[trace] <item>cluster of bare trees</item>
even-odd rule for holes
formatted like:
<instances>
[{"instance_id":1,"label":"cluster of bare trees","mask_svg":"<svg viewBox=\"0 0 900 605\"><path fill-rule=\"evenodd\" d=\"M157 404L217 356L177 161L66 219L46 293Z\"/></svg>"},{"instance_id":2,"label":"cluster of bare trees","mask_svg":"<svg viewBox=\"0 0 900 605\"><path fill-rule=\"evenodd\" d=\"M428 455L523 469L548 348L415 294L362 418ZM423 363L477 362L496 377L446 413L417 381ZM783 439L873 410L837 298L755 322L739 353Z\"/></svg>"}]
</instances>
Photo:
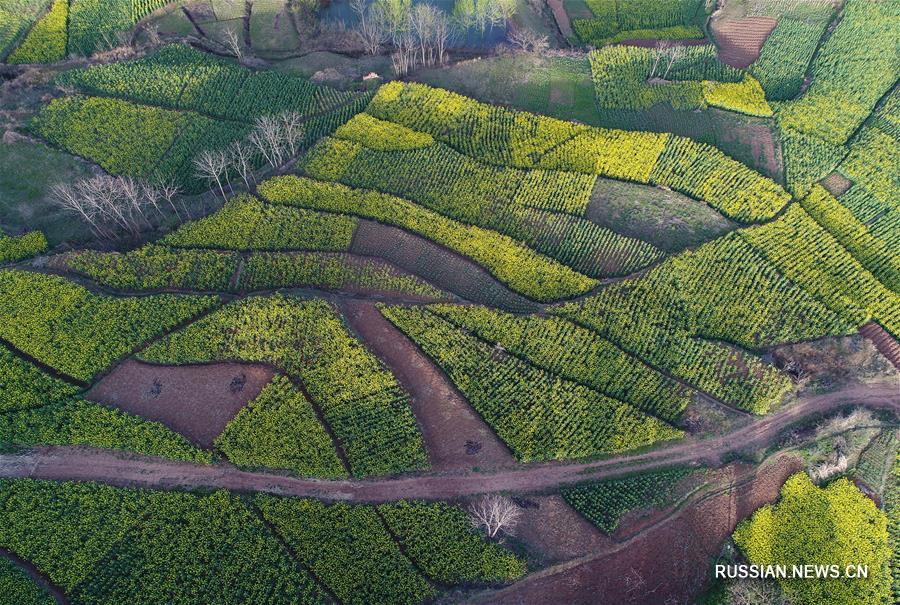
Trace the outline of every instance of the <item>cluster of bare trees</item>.
<instances>
[{"instance_id":1,"label":"cluster of bare trees","mask_svg":"<svg viewBox=\"0 0 900 605\"><path fill-rule=\"evenodd\" d=\"M549 48L549 41L547 36L542 36L526 28L520 27L511 30L508 34L507 39L513 47L522 51L539 55L545 53Z\"/></svg>"},{"instance_id":2,"label":"cluster of bare trees","mask_svg":"<svg viewBox=\"0 0 900 605\"><path fill-rule=\"evenodd\" d=\"M142 230L153 227L151 219L155 217L162 218L169 208L179 220L193 218L183 198L179 198L179 189L173 182L155 182L127 177L102 174L71 183L61 183L52 187L52 199L61 207L77 216L86 223L98 238L113 240L124 233L136 237ZM293 110L278 115L259 118L254 129L246 140L239 140L222 150L203 150L193 160L196 176L207 181L223 198L227 198L226 190L233 191L231 176L236 174L250 190L255 183L254 168L260 159L274 169L282 167L300 152L305 133L302 114Z\"/></svg>"},{"instance_id":3,"label":"cluster of bare trees","mask_svg":"<svg viewBox=\"0 0 900 605\"><path fill-rule=\"evenodd\" d=\"M391 55L393 66L397 75L404 75L418 64L427 66L445 63L447 49L456 31L447 14L428 3L412 6L412 0L377 0L367 5L366 0L351 0L351 6L358 18L355 34L367 53L375 55L384 47L389 46L393 51Z\"/></svg>"},{"instance_id":4,"label":"cluster of bare trees","mask_svg":"<svg viewBox=\"0 0 900 605\"><path fill-rule=\"evenodd\" d=\"M63 183L55 185L51 188L52 199L62 208L80 217L99 239L115 239L124 232L136 237L142 229L152 227L151 218L164 216L164 208L169 207L180 219L183 212L190 219L189 210L183 204L176 204L176 197L179 192L178 187L171 183L155 183L130 177L117 177L103 174L77 181L71 184Z\"/></svg>"},{"instance_id":5,"label":"cluster of bare trees","mask_svg":"<svg viewBox=\"0 0 900 605\"><path fill-rule=\"evenodd\" d=\"M260 158L274 170L282 167L299 153L305 134L303 115L295 111L290 111L274 116L265 116L257 119L254 129L246 140L238 140L223 150L204 150L193 159L196 176L208 182L210 186L216 188L224 199L227 199L226 188L233 190L230 180L230 175L234 174L240 177L246 187L250 190L255 180L253 169L256 158Z\"/></svg>"},{"instance_id":6,"label":"cluster of bare trees","mask_svg":"<svg viewBox=\"0 0 900 605\"><path fill-rule=\"evenodd\" d=\"M672 68L680 57L684 55L685 51L685 47L666 40L660 40L656 42L654 49L654 62L648 77L648 80L660 79L665 80Z\"/></svg>"}]
</instances>

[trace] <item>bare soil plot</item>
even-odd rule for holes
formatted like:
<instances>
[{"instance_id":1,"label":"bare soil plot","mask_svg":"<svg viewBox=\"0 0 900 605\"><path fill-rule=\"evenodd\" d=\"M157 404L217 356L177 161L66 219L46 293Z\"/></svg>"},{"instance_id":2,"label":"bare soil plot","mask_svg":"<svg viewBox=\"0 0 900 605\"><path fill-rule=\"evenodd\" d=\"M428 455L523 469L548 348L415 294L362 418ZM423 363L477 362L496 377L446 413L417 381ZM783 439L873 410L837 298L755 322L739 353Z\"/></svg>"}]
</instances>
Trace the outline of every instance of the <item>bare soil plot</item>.
<instances>
[{"instance_id":1,"label":"bare soil plot","mask_svg":"<svg viewBox=\"0 0 900 605\"><path fill-rule=\"evenodd\" d=\"M451 381L407 338L379 313L374 303L361 301L342 301L339 305L347 321L363 340L392 371L411 396L412 407L423 437L431 466L436 470L462 469L475 467L484 468L516 463L509 450L455 388Z\"/></svg>"},{"instance_id":2,"label":"bare soil plot","mask_svg":"<svg viewBox=\"0 0 900 605\"><path fill-rule=\"evenodd\" d=\"M711 494L625 543L580 563L562 565L533 575L507 589L481 596L473 602L489 603L542 604L547 603L657 605L664 603L690 603L701 593L708 577L710 558L716 554L739 521L747 517L758 508L777 499L780 487L789 475L803 467L796 458L781 458L756 476L752 468L734 465L730 467L735 487Z\"/></svg>"},{"instance_id":3,"label":"bare soil plot","mask_svg":"<svg viewBox=\"0 0 900 605\"><path fill-rule=\"evenodd\" d=\"M236 363L220 363L204 365L162 366L127 360L104 378L87 393L87 398L160 423L181 434L199 446L209 448L228 423L244 406L255 398L275 374L268 366Z\"/></svg>"},{"instance_id":4,"label":"bare soil plot","mask_svg":"<svg viewBox=\"0 0 900 605\"><path fill-rule=\"evenodd\" d=\"M588 521L567 504L560 495L548 495L546 496L531 496L515 499L522 509L522 515L515 531L516 537L524 542L544 559L543 563L553 563L584 556L600 549L610 548L614 545L614 541L600 532Z\"/></svg>"},{"instance_id":5,"label":"bare soil plot","mask_svg":"<svg viewBox=\"0 0 900 605\"><path fill-rule=\"evenodd\" d=\"M547 4L550 8L559 29L563 36L568 39L573 37L574 33L571 24L568 13L566 11L562 0L548 0Z\"/></svg>"},{"instance_id":6,"label":"bare soil plot","mask_svg":"<svg viewBox=\"0 0 900 605\"><path fill-rule=\"evenodd\" d=\"M852 185L852 182L840 173L834 171L825 177L821 182L822 186L832 194L833 196L838 197L847 192Z\"/></svg>"},{"instance_id":7,"label":"bare soil plot","mask_svg":"<svg viewBox=\"0 0 900 605\"><path fill-rule=\"evenodd\" d=\"M366 220L360 220L351 245L350 253L382 258L405 270L426 280L438 287L473 302L490 305L513 311L528 311L538 309L537 304L511 291L498 281L485 270L469 259L429 241L398 228Z\"/></svg>"},{"instance_id":8,"label":"bare soil plot","mask_svg":"<svg viewBox=\"0 0 900 605\"><path fill-rule=\"evenodd\" d=\"M756 60L765 41L777 24L777 19L771 17L759 16L739 19L714 19L709 23L719 47L719 58L722 62L737 68L746 68Z\"/></svg>"}]
</instances>

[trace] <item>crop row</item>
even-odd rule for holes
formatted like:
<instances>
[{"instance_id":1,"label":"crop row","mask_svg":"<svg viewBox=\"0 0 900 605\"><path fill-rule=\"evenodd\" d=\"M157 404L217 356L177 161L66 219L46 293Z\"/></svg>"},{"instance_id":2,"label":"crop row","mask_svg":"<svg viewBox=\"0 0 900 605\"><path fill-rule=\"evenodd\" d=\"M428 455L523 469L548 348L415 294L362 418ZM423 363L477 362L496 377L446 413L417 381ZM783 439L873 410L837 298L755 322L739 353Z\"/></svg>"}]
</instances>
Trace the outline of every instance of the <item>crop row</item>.
<instances>
[{"instance_id":1,"label":"crop row","mask_svg":"<svg viewBox=\"0 0 900 605\"><path fill-rule=\"evenodd\" d=\"M185 225L161 240L162 245L184 248L207 248L229 250L312 250L343 251L348 249L356 226L356 219L346 216L312 211L301 208L267 204L249 195L243 194L231 198L222 209L210 216Z\"/></svg>"},{"instance_id":2,"label":"crop row","mask_svg":"<svg viewBox=\"0 0 900 605\"><path fill-rule=\"evenodd\" d=\"M216 297L162 295L132 298L120 298L97 295L60 277L28 272L0 270L0 336L18 349L66 374L86 381L124 354L150 338L217 304Z\"/></svg>"},{"instance_id":3,"label":"crop row","mask_svg":"<svg viewBox=\"0 0 900 605\"><path fill-rule=\"evenodd\" d=\"M143 359L161 363L191 363L224 360L241 360L274 364L289 375L302 381L344 450L354 475L387 474L419 468L426 464L425 452L406 394L389 371L348 330L334 309L321 299L307 301L275 295L267 298L252 297L239 300L156 342L140 354Z\"/></svg>"},{"instance_id":4,"label":"crop row","mask_svg":"<svg viewBox=\"0 0 900 605\"><path fill-rule=\"evenodd\" d=\"M193 445L183 436L172 431L160 423L146 420L137 416L81 399L70 399L59 403L50 403L44 406L0 414L0 444L9 444L17 446L64 445L86 446L128 451L149 456L163 457L200 463L209 463L213 460L211 454Z\"/></svg>"},{"instance_id":5,"label":"crop row","mask_svg":"<svg viewBox=\"0 0 900 605\"><path fill-rule=\"evenodd\" d=\"M111 41L117 43L116 33L131 30L137 22L151 12L167 4L167 0L71 0L70 4L68 28L69 36L68 49L70 53L89 55L99 50L105 50Z\"/></svg>"},{"instance_id":6,"label":"crop row","mask_svg":"<svg viewBox=\"0 0 900 605\"><path fill-rule=\"evenodd\" d=\"M628 352L731 404L756 413L764 413L792 388L787 377L754 355L725 343L755 350L780 343L817 338L829 334L846 334L855 327L784 276L761 254L735 233L666 260L639 280L608 286L589 298L556 308L554 312L590 328Z\"/></svg>"},{"instance_id":7,"label":"crop row","mask_svg":"<svg viewBox=\"0 0 900 605\"><path fill-rule=\"evenodd\" d=\"M553 174L573 174L553 171L538 171L545 183L525 179L529 172L511 168L500 168L478 162L440 144L408 151L385 152L358 146L349 153L344 142L325 138L310 151L304 171L314 178L332 178L350 186L375 190L403 197L450 218L496 231L522 242L537 252L555 259L582 273L594 277L630 274L661 258L662 253L650 244L623 236L580 217L525 206L521 202L531 200L546 200L543 205L559 206L546 194L559 193L563 199L576 199L578 205L587 205L594 179L586 175L572 175L580 178L554 179ZM562 190L563 182L578 188L572 191ZM533 191L524 190L528 185L538 185ZM326 170L318 170L319 165L327 166Z\"/></svg>"},{"instance_id":8,"label":"crop row","mask_svg":"<svg viewBox=\"0 0 900 605\"><path fill-rule=\"evenodd\" d=\"M896 194L900 181L900 87L885 98L882 104L862 127L850 145L848 154L838 169L853 180L857 186L861 185L882 202L897 207Z\"/></svg>"},{"instance_id":9,"label":"crop row","mask_svg":"<svg viewBox=\"0 0 900 605\"><path fill-rule=\"evenodd\" d=\"M450 321L457 326L468 331L487 343L502 347L504 351L523 358L532 364L556 374L565 379L581 383L609 396L626 402L646 413L673 424L678 422L693 393L620 349L614 344L591 331L557 317L519 316L483 307L446 305L431 305L428 310Z\"/></svg>"},{"instance_id":10,"label":"crop row","mask_svg":"<svg viewBox=\"0 0 900 605\"><path fill-rule=\"evenodd\" d=\"M895 292L900 292L900 251L874 235L866 224L861 222L845 207L822 187L817 184L801 203L804 210L820 225L824 228L869 271L887 287Z\"/></svg>"},{"instance_id":11,"label":"crop row","mask_svg":"<svg viewBox=\"0 0 900 605\"><path fill-rule=\"evenodd\" d=\"M676 468L667 470L584 484L562 490L563 497L569 504L606 534L613 534L623 517L631 510L646 507L661 507L669 502L678 483L693 472L690 468Z\"/></svg>"},{"instance_id":12,"label":"crop row","mask_svg":"<svg viewBox=\"0 0 900 605\"><path fill-rule=\"evenodd\" d=\"M116 99L72 96L53 100L31 121L31 127L37 134L68 151L97 163L110 173L151 178L173 179L186 189L197 192L199 184L194 177L193 158L199 150L220 148L247 134L249 126L213 120L192 112L181 112L136 104Z\"/></svg>"},{"instance_id":13,"label":"crop row","mask_svg":"<svg viewBox=\"0 0 900 605\"><path fill-rule=\"evenodd\" d=\"M403 199L377 192L353 189L340 184L316 181L292 176L271 178L259 186L258 191L267 201L329 212L354 215L394 225L425 237L471 258L512 289L536 300L553 300L586 292L596 285L595 281L551 259L538 254L511 238L476 226L466 225Z\"/></svg>"},{"instance_id":14,"label":"crop row","mask_svg":"<svg viewBox=\"0 0 900 605\"><path fill-rule=\"evenodd\" d=\"M169 45L144 58L65 72L56 78L56 84L76 87L91 95L116 97L172 109L189 110L217 118L253 122L258 116L279 114L289 109L305 116L330 109L351 99L353 94L326 86L313 84L306 79L273 71L256 71L212 56L184 45Z\"/></svg>"},{"instance_id":15,"label":"crop row","mask_svg":"<svg viewBox=\"0 0 900 605\"><path fill-rule=\"evenodd\" d=\"M69 6L68 0L54 0L48 12L37 21L19 45L7 58L7 62L11 64L34 63L49 63L64 59L67 52L67 22Z\"/></svg>"},{"instance_id":16,"label":"crop row","mask_svg":"<svg viewBox=\"0 0 900 605\"><path fill-rule=\"evenodd\" d=\"M588 0L587 4L594 16L594 19L575 19L572 26L582 42L598 46L628 39L640 38L647 34L642 31L649 30L655 33L652 37L665 39L702 38L704 33L697 27L698 21L704 14L703 3L698 0Z\"/></svg>"},{"instance_id":17,"label":"crop row","mask_svg":"<svg viewBox=\"0 0 900 605\"><path fill-rule=\"evenodd\" d=\"M848 152L844 146L832 144L816 137L784 126L780 131L780 136L785 166L785 178L787 188L796 196L802 196L808 193L813 184L829 174L842 160Z\"/></svg>"},{"instance_id":18,"label":"crop row","mask_svg":"<svg viewBox=\"0 0 900 605\"><path fill-rule=\"evenodd\" d=\"M366 110L369 114L430 135L460 152L478 160L496 165L582 172L614 178L667 186L702 200L732 218L745 222L770 218L787 203L790 197L780 186L729 157L714 147L674 135L601 129L483 104L457 94L423 85L394 82L381 87Z\"/></svg>"},{"instance_id":19,"label":"crop row","mask_svg":"<svg viewBox=\"0 0 900 605\"><path fill-rule=\"evenodd\" d=\"M438 594L423 572L448 587L464 583L506 582L524 574L524 563L505 548L487 542L469 527L463 512L447 505L403 502L378 507L342 504L327 505L317 501L261 496L246 499L221 490L208 494L130 490L88 483L63 483L22 480L0 482L0 545L32 562L75 603L205 603L314 604L331 602L326 590L345 603L419 603ZM389 524L404 548L397 545L382 518Z\"/></svg>"},{"instance_id":20,"label":"crop row","mask_svg":"<svg viewBox=\"0 0 900 605\"><path fill-rule=\"evenodd\" d=\"M883 499L891 481L891 472L900 449L900 437L895 429L885 428L877 434L861 453L853 474L872 488Z\"/></svg>"},{"instance_id":21,"label":"crop row","mask_svg":"<svg viewBox=\"0 0 900 605\"><path fill-rule=\"evenodd\" d=\"M18 605L54 605L56 602L52 595L36 583L26 571L18 566L10 559L0 557L0 592L9 603L14 603Z\"/></svg>"},{"instance_id":22,"label":"crop row","mask_svg":"<svg viewBox=\"0 0 900 605\"><path fill-rule=\"evenodd\" d=\"M740 231L740 236L774 264L781 273L821 300L848 323L858 326L873 318L894 335L900 334L900 296L887 288L857 261L839 242L836 238L821 226L800 205L794 204L776 221Z\"/></svg>"},{"instance_id":23,"label":"crop row","mask_svg":"<svg viewBox=\"0 0 900 605\"><path fill-rule=\"evenodd\" d=\"M25 34L42 12L49 4L50 0L8 0L0 6L0 62L13 50L15 45Z\"/></svg>"},{"instance_id":24,"label":"crop row","mask_svg":"<svg viewBox=\"0 0 900 605\"><path fill-rule=\"evenodd\" d=\"M75 386L49 375L30 363L18 357L4 345L0 344L0 413L33 408L66 400L76 395L80 389Z\"/></svg>"},{"instance_id":25,"label":"crop row","mask_svg":"<svg viewBox=\"0 0 900 605\"><path fill-rule=\"evenodd\" d=\"M872 49L895 49L897 27L900 22L900 4L893 2L872 2L868 0L848 0L844 6L841 19L812 61L810 86L797 101L788 102L778 113L782 125L816 137L830 143L843 145L868 116L877 102L894 84L900 76L900 60L895 52L872 52Z\"/></svg>"},{"instance_id":26,"label":"crop row","mask_svg":"<svg viewBox=\"0 0 900 605\"><path fill-rule=\"evenodd\" d=\"M645 414L629 404L610 398L584 386L562 379L550 372L524 362L464 332L446 320L420 307L385 307L381 312L409 337L444 370L473 406L521 462L586 457L629 450L659 441L680 437L682 433L668 424Z\"/></svg>"},{"instance_id":27,"label":"crop row","mask_svg":"<svg viewBox=\"0 0 900 605\"><path fill-rule=\"evenodd\" d=\"M81 273L107 286L127 290L163 290L167 289L227 292L235 292L294 287L314 287L341 290L360 290L385 291L438 299L447 296L420 278L407 274L380 260L329 253L257 253L243 256L237 253L203 249L175 249L157 245L150 245L125 253L84 250L53 258L54 265ZM243 257L244 263L236 280L232 281Z\"/></svg>"},{"instance_id":28,"label":"crop row","mask_svg":"<svg viewBox=\"0 0 900 605\"><path fill-rule=\"evenodd\" d=\"M767 99L778 101L790 100L799 94L810 62L829 21L831 10L827 8L825 13L819 19L798 18L787 16L780 18L775 28L766 40L757 59L749 69L765 91Z\"/></svg>"},{"instance_id":29,"label":"crop row","mask_svg":"<svg viewBox=\"0 0 900 605\"><path fill-rule=\"evenodd\" d=\"M48 247L47 240L41 231L33 231L20 236L7 236L0 232L0 264L10 262L16 262L36 255L46 251Z\"/></svg>"},{"instance_id":30,"label":"crop row","mask_svg":"<svg viewBox=\"0 0 900 605\"><path fill-rule=\"evenodd\" d=\"M680 54L670 63L668 57L661 57L654 50L631 46L608 46L589 54L591 68L598 106L602 109L647 109L659 103L668 103L675 109L692 110L706 107L702 81L730 82L740 82L743 76L742 72L718 62L714 45L683 47ZM650 84L647 80L653 76L660 78L665 77L664 81Z\"/></svg>"},{"instance_id":31,"label":"crop row","mask_svg":"<svg viewBox=\"0 0 900 605\"><path fill-rule=\"evenodd\" d=\"M303 475L330 477L345 477L346 473L329 437L317 418L309 400L284 375L276 375L257 397L244 408L229 422L220 436L216 438L215 445L234 464L246 467L264 467L290 470Z\"/></svg>"}]
</instances>

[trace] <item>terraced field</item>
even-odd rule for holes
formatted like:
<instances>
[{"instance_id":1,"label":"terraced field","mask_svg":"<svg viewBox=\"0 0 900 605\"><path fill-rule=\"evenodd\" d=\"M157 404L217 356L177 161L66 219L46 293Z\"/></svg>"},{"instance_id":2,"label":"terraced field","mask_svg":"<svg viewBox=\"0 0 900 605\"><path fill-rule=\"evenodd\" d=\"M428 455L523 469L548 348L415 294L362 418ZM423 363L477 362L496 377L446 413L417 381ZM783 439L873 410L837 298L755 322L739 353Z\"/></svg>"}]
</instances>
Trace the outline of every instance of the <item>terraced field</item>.
<instances>
[{"instance_id":1,"label":"terraced field","mask_svg":"<svg viewBox=\"0 0 900 605\"><path fill-rule=\"evenodd\" d=\"M549 52L534 25L551 17L533 6L492 0L436 6L379 0L357 7L272 1L167 3L160 0L17 1L0 9L0 122L6 143L71 159L81 170L44 163L45 178L26 189L0 179L0 602L31 603L600 603L740 605L747 591L765 590L772 602L883 605L897 587L897 416L900 412L900 61L889 50L900 28L894 3L848 0L836 9L817 0L723 3L716 12L698 0L591 0L553 5L576 14L567 51ZM591 120L571 121L514 108L575 103L554 79L540 102L492 103L416 81L419 69L440 83L442 70L475 74L498 65L543 65L542 52L578 70ZM871 577L747 584L713 576L709 561L814 563L816 553L870 564ZM80 240L40 232L47 207L77 226ZM753 159L730 154L726 143L765 132ZM706 125L701 136L671 121L679 115ZM493 36L509 38L505 55L482 44ZM641 128L604 127L616 116Z\"/></svg>"}]
</instances>

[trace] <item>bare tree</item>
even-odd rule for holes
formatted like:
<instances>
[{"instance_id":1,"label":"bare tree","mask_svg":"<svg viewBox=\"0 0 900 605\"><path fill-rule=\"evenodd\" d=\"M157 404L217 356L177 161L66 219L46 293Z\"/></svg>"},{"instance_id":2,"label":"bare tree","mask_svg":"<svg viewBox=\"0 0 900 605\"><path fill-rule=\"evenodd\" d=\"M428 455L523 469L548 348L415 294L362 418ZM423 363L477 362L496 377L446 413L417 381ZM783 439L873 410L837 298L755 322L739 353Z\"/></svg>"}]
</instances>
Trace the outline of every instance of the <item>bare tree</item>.
<instances>
[{"instance_id":1,"label":"bare tree","mask_svg":"<svg viewBox=\"0 0 900 605\"><path fill-rule=\"evenodd\" d=\"M748 580L736 580L728 586L729 603L733 605L789 605L789 602L778 584L773 580Z\"/></svg>"},{"instance_id":2,"label":"bare tree","mask_svg":"<svg viewBox=\"0 0 900 605\"><path fill-rule=\"evenodd\" d=\"M648 79L654 79L657 69L662 58L667 55L669 50L674 44L668 40L657 40L654 44L654 56L655 54L654 62L648 75Z\"/></svg>"},{"instance_id":3,"label":"bare tree","mask_svg":"<svg viewBox=\"0 0 900 605\"><path fill-rule=\"evenodd\" d=\"M236 140L229 148L231 166L232 166L243 181L248 189L252 189L250 181L254 180L252 167L253 149L249 143L241 140Z\"/></svg>"},{"instance_id":4,"label":"bare tree","mask_svg":"<svg viewBox=\"0 0 900 605\"><path fill-rule=\"evenodd\" d=\"M670 71L677 61L684 53L685 47L676 45L671 48L669 52L669 61L665 71L661 79L666 79Z\"/></svg>"},{"instance_id":5,"label":"bare tree","mask_svg":"<svg viewBox=\"0 0 900 605\"><path fill-rule=\"evenodd\" d=\"M206 180L211 184L215 183L218 187L223 199L227 199L222 182L222 178L228 167L228 157L226 153L221 151L216 151L204 150L194 158L193 162L197 176Z\"/></svg>"},{"instance_id":6,"label":"bare tree","mask_svg":"<svg viewBox=\"0 0 900 605\"><path fill-rule=\"evenodd\" d=\"M469 506L470 521L474 527L484 529L490 538L495 538L501 531L508 535L512 535L521 515L521 509L510 499L497 494L484 495Z\"/></svg>"},{"instance_id":7,"label":"bare tree","mask_svg":"<svg viewBox=\"0 0 900 605\"><path fill-rule=\"evenodd\" d=\"M51 199L61 208L78 216L85 222L96 236L103 239L109 239L112 235L102 223L98 214L98 209L94 201L86 197L74 186L67 183L59 183L51 186Z\"/></svg>"},{"instance_id":8,"label":"bare tree","mask_svg":"<svg viewBox=\"0 0 900 605\"><path fill-rule=\"evenodd\" d=\"M157 183L156 187L160 198L166 202L171 207L179 221L181 221L181 215L175 203L175 199L181 191L179 187L173 180L169 179L167 180L163 180ZM188 218L191 218L190 213L187 208L183 206L183 209L187 215Z\"/></svg>"},{"instance_id":9,"label":"bare tree","mask_svg":"<svg viewBox=\"0 0 900 605\"><path fill-rule=\"evenodd\" d=\"M305 137L304 118L302 114L296 111L288 111L276 116L281 126L281 135L288 152L291 158L295 157L299 151Z\"/></svg>"},{"instance_id":10,"label":"bare tree","mask_svg":"<svg viewBox=\"0 0 900 605\"><path fill-rule=\"evenodd\" d=\"M433 39L439 65L445 64L446 60L446 50L457 31L453 26L447 14L442 11L439 11L434 22Z\"/></svg>"},{"instance_id":11,"label":"bare tree","mask_svg":"<svg viewBox=\"0 0 900 605\"><path fill-rule=\"evenodd\" d=\"M233 29L229 27L225 31L223 35L223 44L236 58L239 62L243 60L243 56L244 52L242 42L238 33Z\"/></svg>"},{"instance_id":12,"label":"bare tree","mask_svg":"<svg viewBox=\"0 0 900 605\"><path fill-rule=\"evenodd\" d=\"M536 54L541 54L545 52L549 49L549 42L547 36L542 36L532 31L525 28L516 28L510 30L507 37L510 43L515 47L525 52Z\"/></svg>"},{"instance_id":13,"label":"bare tree","mask_svg":"<svg viewBox=\"0 0 900 605\"><path fill-rule=\"evenodd\" d=\"M382 46L387 40L387 34L384 25L384 17L380 8L377 4L367 5L366 0L351 0L349 4L358 17L358 23L354 32L367 53L374 55L378 54Z\"/></svg>"},{"instance_id":14,"label":"bare tree","mask_svg":"<svg viewBox=\"0 0 900 605\"><path fill-rule=\"evenodd\" d=\"M434 37L436 20L440 11L430 4L417 4L412 10L410 17L411 28L415 36L419 54L422 65L432 65L434 62Z\"/></svg>"}]
</instances>

